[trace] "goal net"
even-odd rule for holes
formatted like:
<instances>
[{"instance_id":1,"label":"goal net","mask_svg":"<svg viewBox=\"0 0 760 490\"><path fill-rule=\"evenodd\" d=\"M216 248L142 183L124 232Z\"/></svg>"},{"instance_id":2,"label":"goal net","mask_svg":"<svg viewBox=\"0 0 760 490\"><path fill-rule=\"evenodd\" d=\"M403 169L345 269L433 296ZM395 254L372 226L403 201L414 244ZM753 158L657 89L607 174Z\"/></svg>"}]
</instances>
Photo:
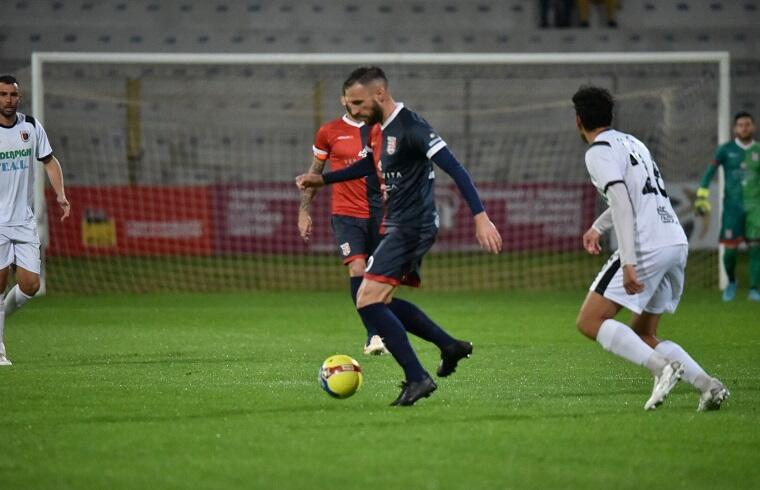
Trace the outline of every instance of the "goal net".
<instances>
[{"instance_id":1,"label":"goal net","mask_svg":"<svg viewBox=\"0 0 760 490\"><path fill-rule=\"evenodd\" d=\"M437 290L478 289L566 289L587 287L606 257L590 257L582 251L580 237L603 207L587 176L584 161L585 146L578 136L570 97L581 84L596 84L609 88L618 101L615 127L638 136L649 146L664 176L670 197L691 239L690 284L709 286L717 284L717 222L694 216L691 205L698 178L710 160L720 134L728 136L727 54L706 53L558 55L175 55L35 53L32 68L34 114L42 121L63 167L73 217L61 223L51 190L46 191L48 212L39 204L37 211L45 248L47 289L54 292L345 289L347 274L340 262L329 225L329 189L320 190L313 203L314 234L309 244L302 243L296 226L300 194L293 178L308 169L314 135L319 125L343 114L339 101L341 83L356 66L377 64L386 71L394 97L427 119L472 174L489 213L504 237L504 253L495 257L479 252L468 208L445 172L437 171L436 196L441 225L437 242L425 260L424 287Z\"/></svg>"}]
</instances>

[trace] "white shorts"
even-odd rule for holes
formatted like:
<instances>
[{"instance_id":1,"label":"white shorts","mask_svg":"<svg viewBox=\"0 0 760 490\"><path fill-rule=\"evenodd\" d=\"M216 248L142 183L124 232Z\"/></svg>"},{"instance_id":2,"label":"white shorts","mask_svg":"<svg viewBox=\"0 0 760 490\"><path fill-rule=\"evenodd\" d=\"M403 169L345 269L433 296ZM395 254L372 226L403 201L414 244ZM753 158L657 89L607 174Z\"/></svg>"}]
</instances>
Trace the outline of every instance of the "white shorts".
<instances>
[{"instance_id":1,"label":"white shorts","mask_svg":"<svg viewBox=\"0 0 760 490\"><path fill-rule=\"evenodd\" d=\"M33 273L40 274L41 269L40 250L40 241L37 233L36 224L32 223L31 224L8 226L0 226L0 269L3 269L14 263L19 266Z\"/></svg>"},{"instance_id":2,"label":"white shorts","mask_svg":"<svg viewBox=\"0 0 760 490\"><path fill-rule=\"evenodd\" d=\"M638 280L644 284L644 290L640 293L632 295L627 294L623 286L623 270L620 264L619 253L615 252L604 266L590 287L590 291L594 291L639 315L644 311L654 314L673 313L677 307L683 292L685 275L685 269L688 253L688 245L675 245L637 254L637 260L636 271Z\"/></svg>"}]
</instances>

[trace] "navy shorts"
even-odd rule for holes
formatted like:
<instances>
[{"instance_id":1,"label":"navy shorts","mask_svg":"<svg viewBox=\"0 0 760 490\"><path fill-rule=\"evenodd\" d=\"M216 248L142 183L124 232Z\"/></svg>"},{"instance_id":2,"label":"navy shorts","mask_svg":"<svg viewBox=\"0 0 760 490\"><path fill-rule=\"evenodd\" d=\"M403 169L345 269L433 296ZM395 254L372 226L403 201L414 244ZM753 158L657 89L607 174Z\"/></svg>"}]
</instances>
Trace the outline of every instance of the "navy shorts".
<instances>
[{"instance_id":1,"label":"navy shorts","mask_svg":"<svg viewBox=\"0 0 760 490\"><path fill-rule=\"evenodd\" d=\"M369 259L364 278L397 286L401 284L417 287L421 284L421 266L423 257L434 244L438 230L435 224L421 227L403 227L395 226L386 228L386 232L377 248Z\"/></svg>"},{"instance_id":2,"label":"navy shorts","mask_svg":"<svg viewBox=\"0 0 760 490\"><path fill-rule=\"evenodd\" d=\"M332 215L331 222L333 232L343 264L347 264L358 258L365 259L371 255L379 243L381 238L380 229L382 217L359 218L339 215Z\"/></svg>"}]
</instances>

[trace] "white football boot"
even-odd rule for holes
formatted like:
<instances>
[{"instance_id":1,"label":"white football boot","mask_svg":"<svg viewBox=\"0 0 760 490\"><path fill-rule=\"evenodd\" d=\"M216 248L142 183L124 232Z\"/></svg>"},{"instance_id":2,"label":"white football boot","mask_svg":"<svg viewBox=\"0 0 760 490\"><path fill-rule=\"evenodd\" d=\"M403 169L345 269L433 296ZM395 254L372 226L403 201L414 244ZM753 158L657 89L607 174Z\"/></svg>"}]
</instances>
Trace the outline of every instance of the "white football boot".
<instances>
[{"instance_id":1,"label":"white football boot","mask_svg":"<svg viewBox=\"0 0 760 490\"><path fill-rule=\"evenodd\" d=\"M710 411L719 410L722 402L726 400L730 395L729 390L717 379L712 377L710 388L701 394L698 406L697 411Z\"/></svg>"},{"instance_id":2,"label":"white football boot","mask_svg":"<svg viewBox=\"0 0 760 490\"><path fill-rule=\"evenodd\" d=\"M12 365L11 361L6 357L6 353L4 343L0 342L0 366L8 366Z\"/></svg>"},{"instance_id":3,"label":"white football boot","mask_svg":"<svg viewBox=\"0 0 760 490\"><path fill-rule=\"evenodd\" d=\"M365 355L376 355L389 354L388 350L384 344L381 337L377 335L373 335L370 339L369 343L365 345L363 351Z\"/></svg>"},{"instance_id":4,"label":"white football boot","mask_svg":"<svg viewBox=\"0 0 760 490\"><path fill-rule=\"evenodd\" d=\"M672 361L665 366L659 376L655 376L655 381L652 394L643 407L646 410L653 410L663 403L664 400L675 386L683 373L684 369L679 361Z\"/></svg>"}]
</instances>

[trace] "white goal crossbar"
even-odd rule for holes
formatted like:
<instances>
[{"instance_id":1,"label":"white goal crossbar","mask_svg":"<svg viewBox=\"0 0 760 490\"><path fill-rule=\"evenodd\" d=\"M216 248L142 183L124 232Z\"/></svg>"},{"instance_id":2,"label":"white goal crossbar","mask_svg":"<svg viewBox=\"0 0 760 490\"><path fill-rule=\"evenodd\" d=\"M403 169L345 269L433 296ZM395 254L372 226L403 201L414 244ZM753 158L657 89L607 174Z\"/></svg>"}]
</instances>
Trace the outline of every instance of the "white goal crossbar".
<instances>
[{"instance_id":1,"label":"white goal crossbar","mask_svg":"<svg viewBox=\"0 0 760 490\"><path fill-rule=\"evenodd\" d=\"M307 54L291 53L251 54L170 53L36 52L31 56L32 114L44 124L45 118L44 82L43 68L48 63L115 64L216 64L255 65L259 64L278 65L306 65L339 64L353 65L382 64L493 65L517 64L522 65L602 64L641 64L718 63L718 80L717 109L718 115L717 138L720 143L730 137L730 54L724 51L716 52L665 52L653 53L637 52L508 54L496 53L359 53L349 54L327 53ZM45 202L45 178L42 166L36 165L35 214L44 248L48 242L47 213ZM726 281L722 267L719 267L721 288ZM44 277L40 292L44 292Z\"/></svg>"}]
</instances>

